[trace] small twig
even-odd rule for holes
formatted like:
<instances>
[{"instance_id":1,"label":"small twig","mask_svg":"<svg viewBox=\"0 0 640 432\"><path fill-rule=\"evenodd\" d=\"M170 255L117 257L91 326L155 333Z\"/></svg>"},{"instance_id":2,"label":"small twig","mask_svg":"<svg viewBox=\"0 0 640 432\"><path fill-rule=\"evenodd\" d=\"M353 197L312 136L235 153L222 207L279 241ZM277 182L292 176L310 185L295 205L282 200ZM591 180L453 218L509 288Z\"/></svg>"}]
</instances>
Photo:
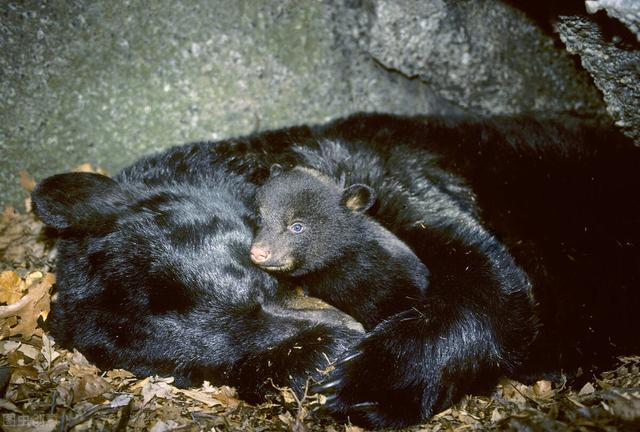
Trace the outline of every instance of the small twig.
<instances>
[{"instance_id":1,"label":"small twig","mask_svg":"<svg viewBox=\"0 0 640 432\"><path fill-rule=\"evenodd\" d=\"M97 405L88 409L82 413L70 420L67 424L64 430L69 430L78 425L90 419L94 415L99 412L104 411L117 411L120 407L115 407L108 405ZM124 408L129 407L129 412L128 417L130 417L131 411L130 406L131 402ZM123 411L123 417L125 414Z\"/></svg>"},{"instance_id":2,"label":"small twig","mask_svg":"<svg viewBox=\"0 0 640 432\"><path fill-rule=\"evenodd\" d=\"M533 403L539 408L543 407L544 406L532 398L524 394L515 386L511 383L508 384L515 390L526 400Z\"/></svg>"},{"instance_id":3,"label":"small twig","mask_svg":"<svg viewBox=\"0 0 640 432\"><path fill-rule=\"evenodd\" d=\"M128 404L124 406L122 410L121 417L115 429L115 432L121 432L125 431L131 417L133 398L131 398Z\"/></svg>"},{"instance_id":4,"label":"small twig","mask_svg":"<svg viewBox=\"0 0 640 432\"><path fill-rule=\"evenodd\" d=\"M304 419L303 410L303 401L310 399L314 399L308 396L310 378L307 378L304 389L304 392L302 398L299 398L293 389L285 387L279 387L275 384L271 378L269 378L269 381L274 388L281 392L285 392L288 390L290 390L296 402L297 406L297 413L296 417L301 423Z\"/></svg>"},{"instance_id":5,"label":"small twig","mask_svg":"<svg viewBox=\"0 0 640 432\"><path fill-rule=\"evenodd\" d=\"M59 430L60 432L64 432L65 430L66 411L63 407L60 418Z\"/></svg>"},{"instance_id":6,"label":"small twig","mask_svg":"<svg viewBox=\"0 0 640 432\"><path fill-rule=\"evenodd\" d=\"M105 408L97 405L88 409L79 415L75 417L68 422L63 430L67 431L80 424L88 420L96 413L101 410Z\"/></svg>"},{"instance_id":7,"label":"small twig","mask_svg":"<svg viewBox=\"0 0 640 432\"><path fill-rule=\"evenodd\" d=\"M53 414L55 410L56 403L57 397L57 391L53 391L52 393L50 410L50 414Z\"/></svg>"}]
</instances>

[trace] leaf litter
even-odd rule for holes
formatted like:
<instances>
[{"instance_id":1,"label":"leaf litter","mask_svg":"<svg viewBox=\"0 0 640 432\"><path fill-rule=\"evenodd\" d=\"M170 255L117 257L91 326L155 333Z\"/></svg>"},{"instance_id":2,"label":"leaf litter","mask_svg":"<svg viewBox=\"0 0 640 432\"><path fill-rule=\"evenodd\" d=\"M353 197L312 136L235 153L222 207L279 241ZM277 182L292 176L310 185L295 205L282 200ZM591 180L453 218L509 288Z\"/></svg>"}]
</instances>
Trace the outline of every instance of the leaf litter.
<instances>
[{"instance_id":1,"label":"leaf litter","mask_svg":"<svg viewBox=\"0 0 640 432\"><path fill-rule=\"evenodd\" d=\"M31 211L30 200L25 198L25 212L7 206L0 216L0 414L0 425L4 431L37 431L149 430L153 432L178 431L293 431L361 432L365 429L349 424L337 423L330 418L313 413L324 398L306 394L300 399L288 388L274 388L275 394L259 405L250 405L238 399L236 391L228 386L212 386L208 381L198 388L181 389L174 386L172 377L137 377L122 369L103 371L92 365L79 351L62 349L41 327L48 314L55 281L55 248L52 240L43 235L44 228ZM459 403L435 415L431 420L405 430L421 432L485 430L548 431L623 431L640 430L640 356L621 357L617 368L592 379L579 388L567 387L565 381L554 382L543 380L529 386L503 377L491 396L467 396ZM37 182L27 173L22 172L19 179L26 190L31 191ZM77 171L96 172L89 164L78 167Z\"/></svg>"}]
</instances>

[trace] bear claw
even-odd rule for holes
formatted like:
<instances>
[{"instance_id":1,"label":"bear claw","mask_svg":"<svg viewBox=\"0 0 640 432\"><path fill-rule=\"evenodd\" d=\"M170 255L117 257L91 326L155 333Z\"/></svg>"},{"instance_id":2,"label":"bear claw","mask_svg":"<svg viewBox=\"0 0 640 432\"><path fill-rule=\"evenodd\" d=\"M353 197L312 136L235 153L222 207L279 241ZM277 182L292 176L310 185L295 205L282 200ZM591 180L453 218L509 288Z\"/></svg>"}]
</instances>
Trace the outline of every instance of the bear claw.
<instances>
[{"instance_id":1,"label":"bear claw","mask_svg":"<svg viewBox=\"0 0 640 432\"><path fill-rule=\"evenodd\" d=\"M370 412L376 409L377 409L378 405L380 405L376 402L372 402L368 401L369 402L363 402L355 404L351 406L350 405L350 410L355 410L363 412Z\"/></svg>"},{"instance_id":2,"label":"bear claw","mask_svg":"<svg viewBox=\"0 0 640 432\"><path fill-rule=\"evenodd\" d=\"M358 350L360 351L353 352L346 355L338 359L334 364L336 367L344 364L362 355L363 351Z\"/></svg>"},{"instance_id":3,"label":"bear claw","mask_svg":"<svg viewBox=\"0 0 640 432\"><path fill-rule=\"evenodd\" d=\"M341 379L337 379L335 380L330 381L323 383L314 385L311 389L313 393L323 393L327 390L333 389L333 388L337 386L341 383Z\"/></svg>"}]
</instances>

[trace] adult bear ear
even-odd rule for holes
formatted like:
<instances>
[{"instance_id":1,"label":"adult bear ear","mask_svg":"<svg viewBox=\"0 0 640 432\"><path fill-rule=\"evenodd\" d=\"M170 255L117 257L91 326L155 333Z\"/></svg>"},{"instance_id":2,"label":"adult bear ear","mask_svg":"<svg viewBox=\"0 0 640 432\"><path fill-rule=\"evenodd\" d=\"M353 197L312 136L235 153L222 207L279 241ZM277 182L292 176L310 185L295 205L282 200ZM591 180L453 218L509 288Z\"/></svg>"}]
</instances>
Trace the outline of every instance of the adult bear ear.
<instances>
[{"instance_id":1,"label":"adult bear ear","mask_svg":"<svg viewBox=\"0 0 640 432\"><path fill-rule=\"evenodd\" d=\"M71 228L80 228L90 231L99 229L115 219L120 210L124 207L126 200L126 195L117 182L105 176L91 173L66 173L49 177L40 182L32 192L31 196L34 211L47 226L60 230Z\"/></svg>"},{"instance_id":2,"label":"adult bear ear","mask_svg":"<svg viewBox=\"0 0 640 432\"><path fill-rule=\"evenodd\" d=\"M270 170L270 178L272 178L276 177L281 174L284 170L284 168L279 164L275 163L271 165Z\"/></svg>"},{"instance_id":3,"label":"adult bear ear","mask_svg":"<svg viewBox=\"0 0 640 432\"><path fill-rule=\"evenodd\" d=\"M341 204L353 211L363 213L370 209L374 205L376 198L375 193L371 187L363 184L354 184L344 190L341 199Z\"/></svg>"}]
</instances>

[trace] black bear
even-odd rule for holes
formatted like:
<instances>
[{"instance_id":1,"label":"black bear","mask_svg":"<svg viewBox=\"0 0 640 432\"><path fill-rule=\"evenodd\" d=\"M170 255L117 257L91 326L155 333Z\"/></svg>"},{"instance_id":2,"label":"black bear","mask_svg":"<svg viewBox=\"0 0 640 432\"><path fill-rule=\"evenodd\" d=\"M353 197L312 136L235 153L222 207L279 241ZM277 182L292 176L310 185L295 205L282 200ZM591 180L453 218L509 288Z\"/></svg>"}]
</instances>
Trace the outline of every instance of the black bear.
<instances>
[{"instance_id":1,"label":"black bear","mask_svg":"<svg viewBox=\"0 0 640 432\"><path fill-rule=\"evenodd\" d=\"M408 309L426 293L428 274L427 268L403 242L364 213L372 207L375 201L375 192L367 185L355 184L343 190L332 179L316 170L300 166L282 174L282 167L276 164L271 169L271 177L256 193L256 203L260 224L250 252L253 262L263 269L288 276L285 280L295 286L300 285L308 294L326 301L352 316L368 330L388 316Z\"/></svg>"},{"instance_id":2,"label":"black bear","mask_svg":"<svg viewBox=\"0 0 640 432\"><path fill-rule=\"evenodd\" d=\"M33 192L34 206L46 224L60 229L59 297L50 317L54 335L67 346L76 346L104 367L134 367L138 373L182 374L188 384L196 376L237 385L246 395L267 391L263 380L274 375L282 383L289 373L299 386L304 374L319 365L323 351L331 356L346 349L327 380L316 388L327 396L326 409L335 415L348 415L353 422L375 427L408 425L423 420L467 394L494 385L499 374L531 378L556 371L608 364L616 354L637 352L640 299L640 150L615 130L599 128L584 120L568 117L549 119L524 118L406 117L362 113L323 125L291 127L218 142L188 144L139 161L109 180L73 174L47 179ZM304 164L341 183L370 185L380 198L369 214L408 245L429 269L428 293L407 309L380 322L362 337L345 326L289 317L284 313L275 281L252 264L248 253L255 222L241 202L269 177L269 167L277 163L289 168ZM287 350L292 343L301 343L303 350Z\"/></svg>"},{"instance_id":3,"label":"black bear","mask_svg":"<svg viewBox=\"0 0 640 432\"><path fill-rule=\"evenodd\" d=\"M327 359L333 359L358 339L361 332L335 310L308 310L287 306L295 299L279 295L276 280L253 266L246 255L252 239L250 220L254 216L247 206L253 194L252 186L235 174L219 169L193 183L148 184L122 175L116 180L95 174L75 173L56 175L41 182L33 192L34 207L45 224L59 231L57 279L58 298L47 321L48 329L62 345L77 348L101 368L124 367L141 376L156 374L175 376L175 384L182 386L199 385L204 379L236 385L243 398L255 400L274 387L265 379L272 378L274 385L289 385L300 392L310 377L320 378L319 371L329 366Z\"/></svg>"}]
</instances>

